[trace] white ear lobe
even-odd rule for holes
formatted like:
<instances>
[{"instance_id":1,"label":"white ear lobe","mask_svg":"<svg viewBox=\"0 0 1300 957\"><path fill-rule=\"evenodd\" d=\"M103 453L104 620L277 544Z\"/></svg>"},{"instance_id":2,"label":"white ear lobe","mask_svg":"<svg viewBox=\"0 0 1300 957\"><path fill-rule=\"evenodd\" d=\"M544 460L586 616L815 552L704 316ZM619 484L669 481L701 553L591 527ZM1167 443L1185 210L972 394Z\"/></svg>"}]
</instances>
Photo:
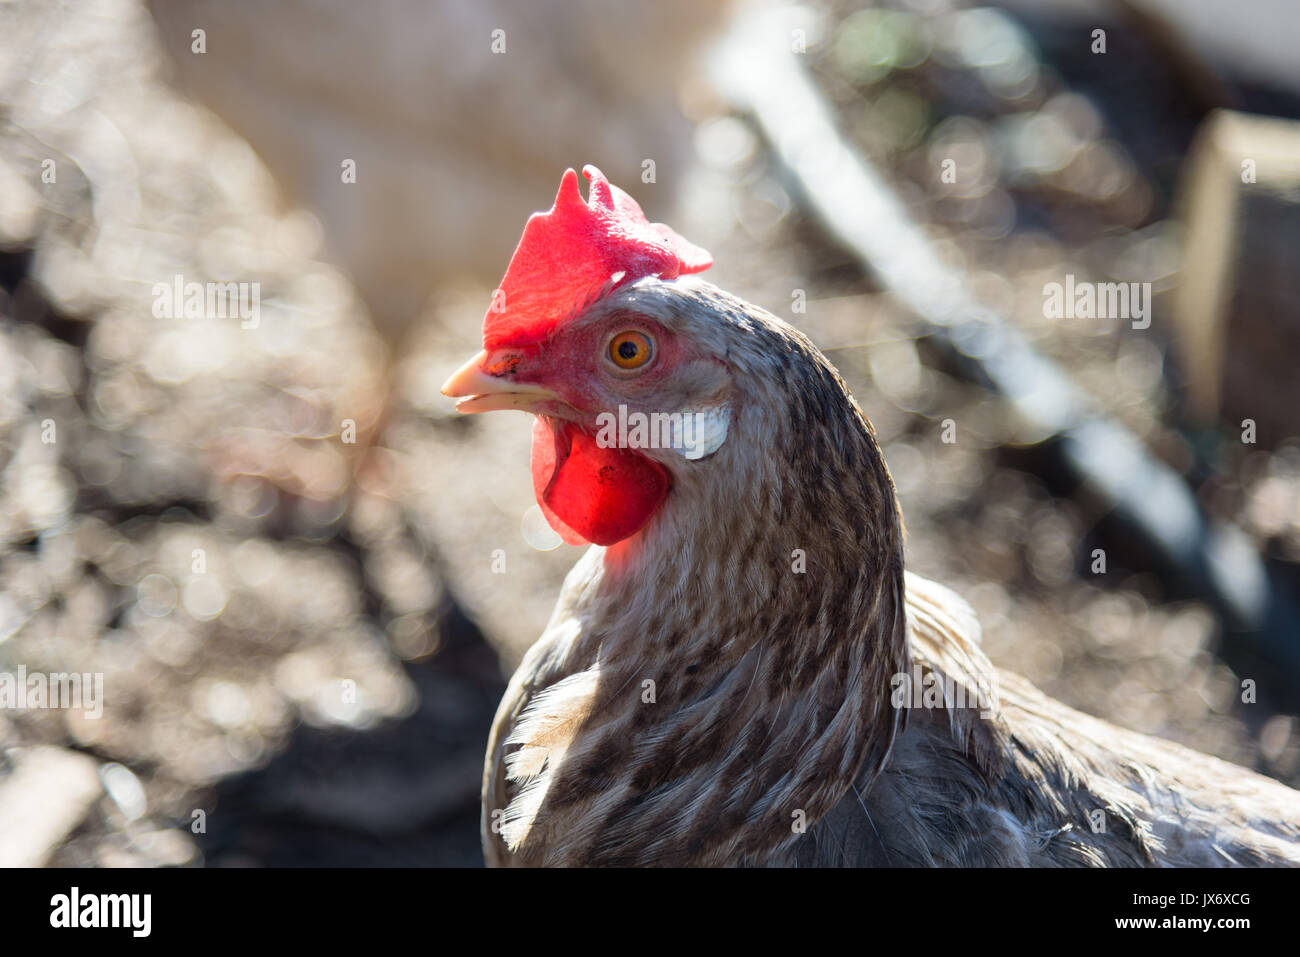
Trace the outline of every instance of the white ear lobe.
<instances>
[{"instance_id":1,"label":"white ear lobe","mask_svg":"<svg viewBox=\"0 0 1300 957\"><path fill-rule=\"evenodd\" d=\"M728 434L730 415L729 405L723 404L701 410L685 410L673 419L673 448L689 460L701 459L716 452L724 443Z\"/></svg>"}]
</instances>

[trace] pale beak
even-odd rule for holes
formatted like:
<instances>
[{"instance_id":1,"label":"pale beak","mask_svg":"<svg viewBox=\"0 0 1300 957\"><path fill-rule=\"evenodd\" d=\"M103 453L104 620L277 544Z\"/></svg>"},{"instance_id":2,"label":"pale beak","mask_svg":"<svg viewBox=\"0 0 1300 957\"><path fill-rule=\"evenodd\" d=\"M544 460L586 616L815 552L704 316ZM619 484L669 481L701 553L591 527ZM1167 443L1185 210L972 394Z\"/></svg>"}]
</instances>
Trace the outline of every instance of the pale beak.
<instances>
[{"instance_id":1,"label":"pale beak","mask_svg":"<svg viewBox=\"0 0 1300 957\"><path fill-rule=\"evenodd\" d=\"M460 399L456 407L459 413L472 413L514 409L534 412L540 404L559 398L553 391L534 384L516 381L509 377L492 375L483 370L489 366L491 357L486 350L471 358L442 385L442 394Z\"/></svg>"}]
</instances>

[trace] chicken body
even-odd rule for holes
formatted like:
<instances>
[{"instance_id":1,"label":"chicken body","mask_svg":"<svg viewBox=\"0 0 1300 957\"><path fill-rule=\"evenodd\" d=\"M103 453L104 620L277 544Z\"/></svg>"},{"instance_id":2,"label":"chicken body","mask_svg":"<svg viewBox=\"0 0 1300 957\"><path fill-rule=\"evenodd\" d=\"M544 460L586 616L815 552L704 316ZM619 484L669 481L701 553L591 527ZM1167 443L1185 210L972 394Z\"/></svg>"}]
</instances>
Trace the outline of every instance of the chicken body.
<instances>
[{"instance_id":1,"label":"chicken body","mask_svg":"<svg viewBox=\"0 0 1300 957\"><path fill-rule=\"evenodd\" d=\"M1124 731L1047 699L1021 678L995 670L980 650L976 617L958 595L903 571L902 530L894 489L870 425L834 369L805 337L778 319L691 276L667 282L651 277L615 290L586 309L584 324L631 315L693 345L727 371L726 387L708 386L730 414L727 441L704 459L650 451L672 475L671 492L646 526L623 542L589 549L567 578L552 620L511 681L490 737L483 787L483 840L491 865L1049 865L1256 865L1300 862L1300 794L1262 776L1160 740ZM664 397L666 409L690 396Z\"/></svg>"},{"instance_id":2,"label":"chicken body","mask_svg":"<svg viewBox=\"0 0 1300 957\"><path fill-rule=\"evenodd\" d=\"M994 669L970 641L973 614L960 597L933 582L907 575L911 656L972 685L997 681L998 714L989 721L970 709L913 710L882 773L860 801L844 799L784 862L807 866L1155 866L1200 867L1297 865L1300 861L1300 795L1276 781L1164 740L1127 731L1062 705L1014 674Z\"/></svg>"},{"instance_id":3,"label":"chicken body","mask_svg":"<svg viewBox=\"0 0 1300 957\"><path fill-rule=\"evenodd\" d=\"M651 158L661 184L644 192L662 210L675 203L670 184L679 181L690 156L691 126L677 108L674 83L729 13L721 0L607 0L598 4L576 0L458 0L430 3L419 0L278 0L151 0L147 4L182 88L229 123L255 149L290 198L314 211L324 225L325 253L349 273L384 338L398 345L431 294L468 276L490 283L509 251L513 229L552 182L556 166L577 154L603 156L611 174L639 182ZM205 52L194 53L194 29L205 30Z\"/></svg>"}]
</instances>

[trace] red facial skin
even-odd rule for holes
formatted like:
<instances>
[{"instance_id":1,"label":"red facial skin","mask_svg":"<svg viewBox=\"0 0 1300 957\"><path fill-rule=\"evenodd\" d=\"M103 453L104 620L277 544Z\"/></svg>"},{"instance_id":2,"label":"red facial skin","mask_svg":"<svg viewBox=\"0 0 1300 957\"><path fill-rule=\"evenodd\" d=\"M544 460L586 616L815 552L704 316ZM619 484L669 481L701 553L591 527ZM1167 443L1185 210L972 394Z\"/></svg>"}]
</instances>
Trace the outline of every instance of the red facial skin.
<instances>
[{"instance_id":1,"label":"red facial skin","mask_svg":"<svg viewBox=\"0 0 1300 957\"><path fill-rule=\"evenodd\" d=\"M533 430L532 475L536 498L553 528L570 544L611 545L631 537L643 528L662 504L672 484L665 467L635 449L602 448L596 443L597 417L602 411L616 413L618 402L649 393L682 362L690 359L679 341L653 322L632 316L556 334L550 341L519 350L511 372L513 379L545 386L555 392L579 416L539 416ZM645 332L654 343L655 353L647 364L636 370L620 370L608 357L608 341L618 334L630 330ZM499 363L513 361L505 350Z\"/></svg>"},{"instance_id":2,"label":"red facial skin","mask_svg":"<svg viewBox=\"0 0 1300 957\"><path fill-rule=\"evenodd\" d=\"M591 184L586 201L581 196L576 172L565 171L551 209L530 217L483 323L485 374L544 386L560 397L551 410L546 403L534 407L540 416L533 443L533 478L538 501L552 525L569 543L611 544L628 539L643 527L667 496L671 480L665 468L643 454L624 449L602 449L595 443L596 416L626 400L630 406L681 360L681 349L661 330L644 321L610 329L610 322L573 328L569 318L598 296L649 275L668 280L709 268L712 256L663 224L649 223L636 201L589 164L582 171ZM630 327L649 332L658 347L649 364L636 370L621 370L608 357L608 339Z\"/></svg>"}]
</instances>

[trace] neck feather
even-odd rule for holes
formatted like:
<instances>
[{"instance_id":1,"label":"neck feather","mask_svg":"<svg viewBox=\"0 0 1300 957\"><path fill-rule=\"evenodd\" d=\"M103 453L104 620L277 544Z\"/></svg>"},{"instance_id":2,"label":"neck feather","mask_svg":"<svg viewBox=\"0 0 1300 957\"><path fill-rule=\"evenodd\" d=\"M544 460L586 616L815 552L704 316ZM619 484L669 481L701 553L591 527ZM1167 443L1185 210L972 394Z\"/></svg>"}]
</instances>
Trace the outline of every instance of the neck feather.
<instances>
[{"instance_id":1,"label":"neck feather","mask_svg":"<svg viewBox=\"0 0 1300 957\"><path fill-rule=\"evenodd\" d=\"M890 677L907 669L901 529L893 487L870 426L834 370L803 336L774 320L757 331L768 368L737 397L729 441L674 490L650 524L630 540L593 553L578 566L559 611L578 625L534 662L533 695L567 678L579 697L561 746L519 778L531 798L508 812L508 838L522 863L634 865L754 861L791 844L844 796L854 781L870 780L886 761L901 715L889 705ZM510 740L525 749L555 723L559 695L522 717Z\"/></svg>"}]
</instances>

